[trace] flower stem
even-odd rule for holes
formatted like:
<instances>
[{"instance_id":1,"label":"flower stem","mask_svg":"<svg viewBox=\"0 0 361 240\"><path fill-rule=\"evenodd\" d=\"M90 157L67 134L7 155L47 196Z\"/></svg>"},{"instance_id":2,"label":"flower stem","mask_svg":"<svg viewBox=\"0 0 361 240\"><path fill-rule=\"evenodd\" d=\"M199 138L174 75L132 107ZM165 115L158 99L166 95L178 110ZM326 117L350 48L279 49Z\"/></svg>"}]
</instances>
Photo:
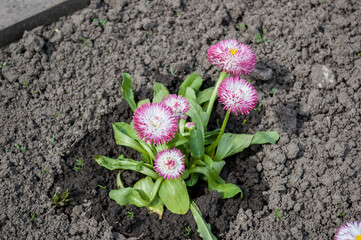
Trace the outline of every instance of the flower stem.
<instances>
[{"instance_id":1,"label":"flower stem","mask_svg":"<svg viewBox=\"0 0 361 240\"><path fill-rule=\"evenodd\" d=\"M216 80L215 88L211 96L207 109L207 113L209 117L210 117L215 100L216 100L218 88L221 82L226 78L227 74L227 72L223 70L218 77L217 82Z\"/></svg>"},{"instance_id":2,"label":"flower stem","mask_svg":"<svg viewBox=\"0 0 361 240\"><path fill-rule=\"evenodd\" d=\"M211 144L208 148L207 150L207 154L212 158L214 157L215 150L218 145L219 142L221 138L222 137L226 126L230 115L230 109L229 109L226 114L222 124L221 129L217 137L216 141Z\"/></svg>"}]
</instances>

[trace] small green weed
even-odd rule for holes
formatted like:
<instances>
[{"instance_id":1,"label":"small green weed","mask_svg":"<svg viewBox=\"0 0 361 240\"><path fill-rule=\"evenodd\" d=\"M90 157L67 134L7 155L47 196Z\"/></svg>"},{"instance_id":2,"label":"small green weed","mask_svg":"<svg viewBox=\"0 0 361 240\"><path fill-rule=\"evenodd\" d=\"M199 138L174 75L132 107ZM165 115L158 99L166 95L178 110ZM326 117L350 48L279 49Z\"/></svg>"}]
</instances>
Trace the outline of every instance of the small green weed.
<instances>
[{"instance_id":1,"label":"small green weed","mask_svg":"<svg viewBox=\"0 0 361 240\"><path fill-rule=\"evenodd\" d=\"M23 86L26 87L28 86L29 82L25 80L23 83Z\"/></svg>"},{"instance_id":2,"label":"small green weed","mask_svg":"<svg viewBox=\"0 0 361 240\"><path fill-rule=\"evenodd\" d=\"M52 197L52 201L55 206L60 207L58 206L63 206L67 205L67 204L69 201L69 193L68 188L62 193L54 193L56 194Z\"/></svg>"},{"instance_id":3,"label":"small green weed","mask_svg":"<svg viewBox=\"0 0 361 240\"><path fill-rule=\"evenodd\" d=\"M6 66L6 64L8 63L4 62L0 65L0 69Z\"/></svg>"},{"instance_id":4,"label":"small green weed","mask_svg":"<svg viewBox=\"0 0 361 240\"><path fill-rule=\"evenodd\" d=\"M149 34L149 32L147 30L145 34L147 37Z\"/></svg>"},{"instance_id":5,"label":"small green weed","mask_svg":"<svg viewBox=\"0 0 361 240\"><path fill-rule=\"evenodd\" d=\"M191 230L190 226L189 226L185 227L186 234L185 232L184 236L189 236L191 232Z\"/></svg>"},{"instance_id":6,"label":"small green weed","mask_svg":"<svg viewBox=\"0 0 361 240\"><path fill-rule=\"evenodd\" d=\"M177 72L177 70L173 71L173 68L171 64L170 67L170 71L171 75L175 75Z\"/></svg>"},{"instance_id":7,"label":"small green weed","mask_svg":"<svg viewBox=\"0 0 361 240\"><path fill-rule=\"evenodd\" d=\"M279 209L274 210L277 211L275 213L275 217L276 219L280 219Z\"/></svg>"},{"instance_id":8,"label":"small green weed","mask_svg":"<svg viewBox=\"0 0 361 240\"><path fill-rule=\"evenodd\" d=\"M82 38L83 44L83 46L87 46L87 39L86 38Z\"/></svg>"},{"instance_id":9,"label":"small green weed","mask_svg":"<svg viewBox=\"0 0 361 240\"><path fill-rule=\"evenodd\" d=\"M52 144L54 143L55 133L53 133L51 141L51 145Z\"/></svg>"},{"instance_id":10,"label":"small green weed","mask_svg":"<svg viewBox=\"0 0 361 240\"><path fill-rule=\"evenodd\" d=\"M107 187L102 185L99 185L97 186L103 189L106 189Z\"/></svg>"},{"instance_id":11,"label":"small green weed","mask_svg":"<svg viewBox=\"0 0 361 240\"><path fill-rule=\"evenodd\" d=\"M77 160L76 158L76 163L74 168L73 169L74 171L78 171L83 169L85 165L82 158L78 158Z\"/></svg>"},{"instance_id":12,"label":"small green weed","mask_svg":"<svg viewBox=\"0 0 361 240\"><path fill-rule=\"evenodd\" d=\"M254 34L256 35L257 43L259 44L264 42L264 39L262 35L258 33Z\"/></svg>"},{"instance_id":13,"label":"small green weed","mask_svg":"<svg viewBox=\"0 0 361 240\"><path fill-rule=\"evenodd\" d=\"M107 20L104 20L100 22L100 26L103 27L104 27L105 23L106 25Z\"/></svg>"},{"instance_id":14,"label":"small green weed","mask_svg":"<svg viewBox=\"0 0 361 240\"><path fill-rule=\"evenodd\" d=\"M14 144L14 146L22 152L22 154L25 154L26 149L26 145L23 145L25 146L21 148L18 144Z\"/></svg>"},{"instance_id":15,"label":"small green weed","mask_svg":"<svg viewBox=\"0 0 361 240\"><path fill-rule=\"evenodd\" d=\"M174 15L172 16L177 17L178 17L178 13L176 11Z\"/></svg>"},{"instance_id":16,"label":"small green weed","mask_svg":"<svg viewBox=\"0 0 361 240\"><path fill-rule=\"evenodd\" d=\"M37 89L33 92L36 94L37 94L39 90Z\"/></svg>"},{"instance_id":17,"label":"small green weed","mask_svg":"<svg viewBox=\"0 0 361 240\"><path fill-rule=\"evenodd\" d=\"M35 217L35 214L31 212L30 215L30 221L34 221Z\"/></svg>"},{"instance_id":18,"label":"small green weed","mask_svg":"<svg viewBox=\"0 0 361 240\"><path fill-rule=\"evenodd\" d=\"M243 128L247 120L245 118L244 121L242 122L242 126Z\"/></svg>"},{"instance_id":19,"label":"small green weed","mask_svg":"<svg viewBox=\"0 0 361 240\"><path fill-rule=\"evenodd\" d=\"M107 20L105 20L101 21L100 23L98 18L94 18L93 21L93 22L98 23L99 23L99 26L104 27L105 23L106 25Z\"/></svg>"},{"instance_id":20,"label":"small green weed","mask_svg":"<svg viewBox=\"0 0 361 240\"><path fill-rule=\"evenodd\" d=\"M235 27L238 29L245 30L246 29L246 25L243 23L239 22Z\"/></svg>"},{"instance_id":21,"label":"small green weed","mask_svg":"<svg viewBox=\"0 0 361 240\"><path fill-rule=\"evenodd\" d=\"M357 55L357 56L361 56L361 52L360 51Z\"/></svg>"},{"instance_id":22,"label":"small green weed","mask_svg":"<svg viewBox=\"0 0 361 240\"><path fill-rule=\"evenodd\" d=\"M260 111L262 106L262 102L261 104L260 102L254 110L256 111Z\"/></svg>"},{"instance_id":23,"label":"small green weed","mask_svg":"<svg viewBox=\"0 0 361 240\"><path fill-rule=\"evenodd\" d=\"M273 95L276 90L276 88L274 86L270 91L271 96L272 95L272 93Z\"/></svg>"},{"instance_id":24,"label":"small green weed","mask_svg":"<svg viewBox=\"0 0 361 240\"><path fill-rule=\"evenodd\" d=\"M326 3L326 0L322 0L323 3Z\"/></svg>"},{"instance_id":25,"label":"small green weed","mask_svg":"<svg viewBox=\"0 0 361 240\"><path fill-rule=\"evenodd\" d=\"M131 219L135 218L134 217L134 212L129 212L128 210L127 215L127 217Z\"/></svg>"},{"instance_id":26,"label":"small green weed","mask_svg":"<svg viewBox=\"0 0 361 240\"><path fill-rule=\"evenodd\" d=\"M62 117L62 114L60 112L56 112L56 116L58 117Z\"/></svg>"},{"instance_id":27,"label":"small green weed","mask_svg":"<svg viewBox=\"0 0 361 240\"><path fill-rule=\"evenodd\" d=\"M343 210L339 215L339 217L341 217L345 215L345 212Z\"/></svg>"},{"instance_id":28,"label":"small green weed","mask_svg":"<svg viewBox=\"0 0 361 240\"><path fill-rule=\"evenodd\" d=\"M48 169L47 167L44 171L44 169L41 169L41 172L44 174L50 174L49 170Z\"/></svg>"}]
</instances>

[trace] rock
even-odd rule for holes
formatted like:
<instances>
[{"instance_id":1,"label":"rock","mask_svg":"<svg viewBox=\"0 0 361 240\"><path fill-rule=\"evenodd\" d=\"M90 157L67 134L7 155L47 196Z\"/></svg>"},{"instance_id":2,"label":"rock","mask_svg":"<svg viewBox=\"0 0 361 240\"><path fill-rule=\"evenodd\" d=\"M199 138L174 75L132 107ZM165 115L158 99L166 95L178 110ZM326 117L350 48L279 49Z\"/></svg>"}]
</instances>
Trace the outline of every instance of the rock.
<instances>
[{"instance_id":1,"label":"rock","mask_svg":"<svg viewBox=\"0 0 361 240\"><path fill-rule=\"evenodd\" d=\"M273 75L273 70L262 64L257 64L254 70L251 72L250 77L256 80L267 81L271 80Z\"/></svg>"},{"instance_id":2,"label":"rock","mask_svg":"<svg viewBox=\"0 0 361 240\"><path fill-rule=\"evenodd\" d=\"M300 149L297 143L295 142L291 142L288 146L287 144L286 151L287 149L286 154L288 159L295 159L298 155L300 151Z\"/></svg>"},{"instance_id":3,"label":"rock","mask_svg":"<svg viewBox=\"0 0 361 240\"><path fill-rule=\"evenodd\" d=\"M123 13L121 13L121 9L119 8L115 9L110 9L107 14L107 18L108 17L110 21L120 21L122 19Z\"/></svg>"},{"instance_id":4,"label":"rock","mask_svg":"<svg viewBox=\"0 0 361 240\"><path fill-rule=\"evenodd\" d=\"M27 51L33 51L40 52L42 49L45 43L43 39L42 38L38 36L33 34L26 31L24 34L23 38L25 39L24 45Z\"/></svg>"},{"instance_id":5,"label":"rock","mask_svg":"<svg viewBox=\"0 0 361 240\"><path fill-rule=\"evenodd\" d=\"M312 68L311 72L311 76L312 84L316 87L320 88L321 89L332 89L336 86L336 82L335 75L331 69L324 65L314 65Z\"/></svg>"}]
</instances>

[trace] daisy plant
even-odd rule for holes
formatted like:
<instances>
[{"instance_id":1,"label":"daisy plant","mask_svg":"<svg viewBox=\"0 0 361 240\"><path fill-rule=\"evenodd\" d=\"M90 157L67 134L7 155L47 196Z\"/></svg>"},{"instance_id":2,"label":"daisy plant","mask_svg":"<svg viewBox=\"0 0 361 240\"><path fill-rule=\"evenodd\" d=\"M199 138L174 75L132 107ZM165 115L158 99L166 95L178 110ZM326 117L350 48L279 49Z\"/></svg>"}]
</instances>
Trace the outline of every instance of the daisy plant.
<instances>
[{"instance_id":1,"label":"daisy plant","mask_svg":"<svg viewBox=\"0 0 361 240\"><path fill-rule=\"evenodd\" d=\"M116 143L122 146L131 147L140 153L142 161L125 158L122 154L116 160L105 156L94 156L97 163L111 170L121 170L117 177L117 183L118 189L110 190L109 197L121 205L134 205L138 207L146 207L150 213L156 213L161 219L165 208L176 214L186 214L190 209L198 226L198 232L203 239L217 239L211 232L209 224L205 222L199 209L189 196L187 187L195 186L199 180L207 181L209 191L219 191L221 198L230 198L242 192L241 188L235 184L227 183L219 176L226 163L227 158L242 151L252 144L276 143L279 137L278 132L258 132L254 134L241 134L225 133L226 125L231 113L246 115L257 105L257 93L253 86L238 76L249 74L255 66L256 58L250 47L235 40L225 40L209 48L208 55L210 63L216 65L222 70L215 86L201 91L202 79L199 73L190 74L183 82L177 94L171 94L163 84L155 82L153 86L154 94L152 99L145 99L135 103L131 77L128 73L123 73L122 92L123 98L127 101L134 114L131 123L119 122L113 123L113 127ZM226 112L221 129L208 129L207 125L210 120L213 106L217 95ZM132 187L124 187L120 175L122 170L132 170L142 173L145 177L141 179Z\"/></svg>"}]
</instances>

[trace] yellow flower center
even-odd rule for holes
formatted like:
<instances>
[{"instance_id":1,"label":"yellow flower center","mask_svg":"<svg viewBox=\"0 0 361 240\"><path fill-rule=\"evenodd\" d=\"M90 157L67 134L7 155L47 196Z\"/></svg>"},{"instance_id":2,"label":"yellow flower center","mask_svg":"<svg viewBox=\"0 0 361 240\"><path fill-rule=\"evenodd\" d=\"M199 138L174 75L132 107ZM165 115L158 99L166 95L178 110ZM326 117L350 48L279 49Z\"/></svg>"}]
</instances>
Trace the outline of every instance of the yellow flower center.
<instances>
[{"instance_id":1,"label":"yellow flower center","mask_svg":"<svg viewBox=\"0 0 361 240\"><path fill-rule=\"evenodd\" d=\"M154 116L150 118L150 122L153 127L158 127L160 124L161 122L159 118L160 117Z\"/></svg>"},{"instance_id":2,"label":"yellow flower center","mask_svg":"<svg viewBox=\"0 0 361 240\"><path fill-rule=\"evenodd\" d=\"M231 48L233 49L228 49L231 54L232 55L236 54L238 51L238 49L235 49Z\"/></svg>"},{"instance_id":3,"label":"yellow flower center","mask_svg":"<svg viewBox=\"0 0 361 240\"><path fill-rule=\"evenodd\" d=\"M361 235L357 235L359 236L356 236L356 240L361 240Z\"/></svg>"}]
</instances>

